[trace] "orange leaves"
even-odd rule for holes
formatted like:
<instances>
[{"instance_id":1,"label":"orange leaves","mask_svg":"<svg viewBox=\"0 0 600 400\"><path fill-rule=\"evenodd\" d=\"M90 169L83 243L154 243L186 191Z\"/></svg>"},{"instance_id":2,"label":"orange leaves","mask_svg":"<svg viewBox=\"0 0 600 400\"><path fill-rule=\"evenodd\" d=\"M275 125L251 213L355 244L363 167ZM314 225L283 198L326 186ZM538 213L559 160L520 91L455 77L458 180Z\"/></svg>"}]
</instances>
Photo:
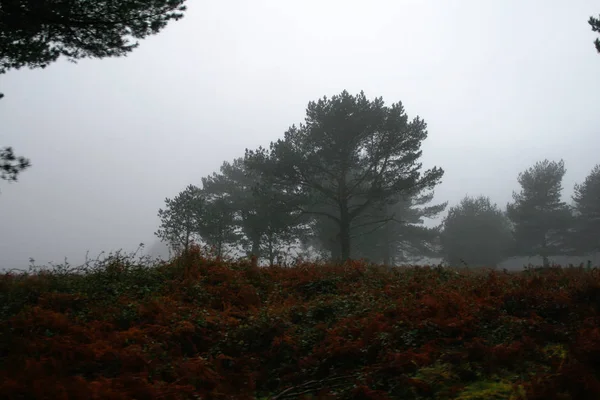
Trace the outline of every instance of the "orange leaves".
<instances>
[{"instance_id":1,"label":"orange leaves","mask_svg":"<svg viewBox=\"0 0 600 400\"><path fill-rule=\"evenodd\" d=\"M260 306L261 302L260 298L256 290L253 286L249 285L243 285L239 290L237 295L238 301L239 299L240 304L246 307L251 307L256 308Z\"/></svg>"},{"instance_id":2,"label":"orange leaves","mask_svg":"<svg viewBox=\"0 0 600 400\"><path fill-rule=\"evenodd\" d=\"M374 390L365 385L360 385L353 389L352 392L353 399L374 400L389 400L392 398L383 391L379 390Z\"/></svg>"},{"instance_id":3,"label":"orange leaves","mask_svg":"<svg viewBox=\"0 0 600 400\"><path fill-rule=\"evenodd\" d=\"M178 323L177 323L173 330L174 335L185 336L192 335L196 330L195 326L188 321L182 321Z\"/></svg>"},{"instance_id":4,"label":"orange leaves","mask_svg":"<svg viewBox=\"0 0 600 400\"><path fill-rule=\"evenodd\" d=\"M48 335L53 335L58 333L65 332L69 329L70 324L69 319L65 314L35 306L12 319L13 328L19 329L25 336L38 334L41 333Z\"/></svg>"}]
</instances>

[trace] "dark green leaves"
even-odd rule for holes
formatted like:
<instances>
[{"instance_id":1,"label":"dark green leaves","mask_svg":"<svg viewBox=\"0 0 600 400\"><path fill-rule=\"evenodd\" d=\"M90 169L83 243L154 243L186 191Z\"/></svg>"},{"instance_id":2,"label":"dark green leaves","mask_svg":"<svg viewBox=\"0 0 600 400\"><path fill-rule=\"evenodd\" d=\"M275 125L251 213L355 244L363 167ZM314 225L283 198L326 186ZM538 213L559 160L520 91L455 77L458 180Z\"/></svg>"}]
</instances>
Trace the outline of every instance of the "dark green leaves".
<instances>
[{"instance_id":1,"label":"dark green leaves","mask_svg":"<svg viewBox=\"0 0 600 400\"><path fill-rule=\"evenodd\" d=\"M303 214L310 215L316 223L333 224L334 228L321 226L320 234L325 234L328 242L339 245L341 259L347 259L350 255L350 242L353 223L370 210L378 208L399 196L414 196L440 183L443 171L437 167L421 173L421 143L427 136L426 123L418 117L409 122L401 102L386 106L381 98L367 99L363 92L354 96L343 90L341 94L308 103L304 124L294 125L288 129L283 140L271 143L270 150L260 149L255 152L247 152L247 166L263 178L266 184L300 200L299 208ZM332 229L338 232L331 237Z\"/></svg>"},{"instance_id":2,"label":"dark green leaves","mask_svg":"<svg viewBox=\"0 0 600 400\"><path fill-rule=\"evenodd\" d=\"M123 0L119 1L109 0L88 1L84 0L0 0L0 73L23 67L36 68L44 68L62 56L73 62L85 58L100 58L125 56L138 46L136 39L143 39L162 30L170 20L178 20L183 16L185 0L155 0L151 1Z\"/></svg>"},{"instance_id":3,"label":"dark green leaves","mask_svg":"<svg viewBox=\"0 0 600 400\"><path fill-rule=\"evenodd\" d=\"M166 206L165 209L159 209L158 214L161 221L160 228L155 234L163 241L168 243L174 251L184 250L186 253L194 238L198 231L205 205L205 200L201 191L197 186L189 185L185 190L180 193L173 199L165 199Z\"/></svg>"},{"instance_id":4,"label":"dark green leaves","mask_svg":"<svg viewBox=\"0 0 600 400\"><path fill-rule=\"evenodd\" d=\"M10 181L16 181L18 174L30 166L30 161L23 157L19 157L15 155L11 147L7 147L0 150L0 179Z\"/></svg>"},{"instance_id":5,"label":"dark green leaves","mask_svg":"<svg viewBox=\"0 0 600 400\"><path fill-rule=\"evenodd\" d=\"M599 18L590 17L590 18L588 22L591 27L593 32L599 32L600 34L600 16L599 14ZM597 38L594 42L596 48L599 53L600 53L600 39Z\"/></svg>"}]
</instances>

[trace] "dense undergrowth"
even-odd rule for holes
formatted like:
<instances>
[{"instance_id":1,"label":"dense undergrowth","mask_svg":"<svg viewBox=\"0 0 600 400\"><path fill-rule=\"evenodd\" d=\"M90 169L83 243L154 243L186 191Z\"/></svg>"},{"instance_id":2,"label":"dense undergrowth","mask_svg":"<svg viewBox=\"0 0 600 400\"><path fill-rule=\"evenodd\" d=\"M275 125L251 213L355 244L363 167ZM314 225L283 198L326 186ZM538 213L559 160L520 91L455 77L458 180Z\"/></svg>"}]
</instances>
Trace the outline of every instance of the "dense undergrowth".
<instances>
[{"instance_id":1,"label":"dense undergrowth","mask_svg":"<svg viewBox=\"0 0 600 400\"><path fill-rule=\"evenodd\" d=\"M600 270L558 267L517 273L430 267L385 269L357 262L340 265L299 264L289 268L258 268L250 263L212 260L196 251L187 257L152 266L140 265L118 257L82 274L64 270L3 275L0 284L0 398L19 399L277 399L323 398L352 399L600 399Z\"/></svg>"}]
</instances>

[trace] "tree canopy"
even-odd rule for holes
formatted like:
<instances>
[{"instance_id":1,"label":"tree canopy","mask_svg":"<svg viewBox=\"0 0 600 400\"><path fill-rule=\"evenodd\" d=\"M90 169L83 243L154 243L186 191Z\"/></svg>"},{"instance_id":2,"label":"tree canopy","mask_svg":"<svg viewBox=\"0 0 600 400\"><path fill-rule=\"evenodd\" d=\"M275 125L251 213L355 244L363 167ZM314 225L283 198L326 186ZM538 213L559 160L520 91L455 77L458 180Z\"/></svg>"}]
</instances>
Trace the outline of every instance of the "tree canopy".
<instances>
[{"instance_id":1,"label":"tree canopy","mask_svg":"<svg viewBox=\"0 0 600 400\"><path fill-rule=\"evenodd\" d=\"M571 211L565 202L561 201L562 185L562 180L566 172L563 159L558 162L546 160L536 163L536 164L527 170L519 174L518 181L521 186L521 193L513 193L514 202L507 205L507 213L514 226L514 236L518 246L516 250L517 254L530 256L539 255L543 257L545 266L548 262L548 255L568 254L568 234L572 219Z\"/></svg>"},{"instance_id":2,"label":"tree canopy","mask_svg":"<svg viewBox=\"0 0 600 400\"><path fill-rule=\"evenodd\" d=\"M573 199L574 200L575 224L573 235L573 243L578 252L585 253L600 252L600 164L598 164L592 170L582 184L575 184Z\"/></svg>"},{"instance_id":3,"label":"tree canopy","mask_svg":"<svg viewBox=\"0 0 600 400\"><path fill-rule=\"evenodd\" d=\"M247 150L246 157L248 167L258 173L266 184L276 188L287 195L298 199L298 209L303 213L327 218L334 222L338 232L335 239L340 245L340 258L344 260L351 256L351 237L352 223L360 217L371 207L382 205L401 195L408 196L426 189L431 189L441 181L443 170L436 167L421 173L421 143L427 136L426 123L418 117L409 121L401 102L386 106L381 97L369 101L363 92L355 96L345 91L329 99L325 97L307 105L305 124L291 126L282 139L271 143L270 149ZM372 224L386 222L371 220Z\"/></svg>"},{"instance_id":4,"label":"tree canopy","mask_svg":"<svg viewBox=\"0 0 600 400\"><path fill-rule=\"evenodd\" d=\"M16 181L19 173L21 172L30 166L30 161L23 157L15 155L11 147L7 147L0 150L0 179L8 181Z\"/></svg>"},{"instance_id":5,"label":"tree canopy","mask_svg":"<svg viewBox=\"0 0 600 400\"><path fill-rule=\"evenodd\" d=\"M505 213L501 210L486 196L471 197L467 196L457 205L450 208L448 214L444 219L442 225L441 243L445 260L451 265L458 265L465 264L473 266L495 267L501 261L510 254L512 243L512 233L510 223Z\"/></svg>"},{"instance_id":6,"label":"tree canopy","mask_svg":"<svg viewBox=\"0 0 600 400\"><path fill-rule=\"evenodd\" d=\"M197 187L193 185L189 185L173 199L165 198L165 209L158 209L158 216L160 219L160 226L155 235L168 244L172 250L177 252L184 251L186 254L195 236L198 232L205 202L201 190Z\"/></svg>"},{"instance_id":7,"label":"tree canopy","mask_svg":"<svg viewBox=\"0 0 600 400\"><path fill-rule=\"evenodd\" d=\"M592 17L591 16L588 22L591 27L592 31L600 33L600 14L598 18ZM600 53L600 38L596 38L594 42L596 48L598 53Z\"/></svg>"},{"instance_id":8,"label":"tree canopy","mask_svg":"<svg viewBox=\"0 0 600 400\"><path fill-rule=\"evenodd\" d=\"M44 68L62 56L73 62L86 58L124 57L140 45L138 40L160 32L170 21L182 18L186 9L185 0L154 0L150 1L128 0L113 1L109 0L0 0L0 75L10 70L24 67L35 68ZM0 150L0 179L15 181L18 174L30 166L30 161L22 157L15 157L10 146ZM5 96L0 92L0 100Z\"/></svg>"},{"instance_id":9,"label":"tree canopy","mask_svg":"<svg viewBox=\"0 0 600 400\"><path fill-rule=\"evenodd\" d=\"M116 1L104 0L91 1L83 0L0 0L0 74L12 69L18 69L23 67L36 68L44 68L62 56L71 61L87 58L117 57L127 55L140 44L136 39L141 39L159 32L172 20L178 20L183 16L185 0L157 0L149 1L127 0Z\"/></svg>"}]
</instances>

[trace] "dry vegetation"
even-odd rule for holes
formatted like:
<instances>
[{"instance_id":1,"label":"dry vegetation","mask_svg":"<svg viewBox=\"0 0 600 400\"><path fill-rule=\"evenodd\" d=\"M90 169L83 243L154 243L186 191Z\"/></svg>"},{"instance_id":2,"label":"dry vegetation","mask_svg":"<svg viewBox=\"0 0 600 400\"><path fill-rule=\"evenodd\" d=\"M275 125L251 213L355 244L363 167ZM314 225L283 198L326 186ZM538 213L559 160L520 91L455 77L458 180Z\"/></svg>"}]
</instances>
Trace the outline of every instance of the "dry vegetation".
<instances>
[{"instance_id":1,"label":"dry vegetation","mask_svg":"<svg viewBox=\"0 0 600 400\"><path fill-rule=\"evenodd\" d=\"M0 282L0 397L14 399L322 399L600 399L600 334L598 312L600 305L600 270L558 267L510 274L491 270L463 270L432 267L384 269L357 262L340 265L298 264L292 267L256 268L249 262L217 261L195 251L186 257L150 266L115 256L81 274L62 268L54 271L4 275Z\"/></svg>"}]
</instances>

